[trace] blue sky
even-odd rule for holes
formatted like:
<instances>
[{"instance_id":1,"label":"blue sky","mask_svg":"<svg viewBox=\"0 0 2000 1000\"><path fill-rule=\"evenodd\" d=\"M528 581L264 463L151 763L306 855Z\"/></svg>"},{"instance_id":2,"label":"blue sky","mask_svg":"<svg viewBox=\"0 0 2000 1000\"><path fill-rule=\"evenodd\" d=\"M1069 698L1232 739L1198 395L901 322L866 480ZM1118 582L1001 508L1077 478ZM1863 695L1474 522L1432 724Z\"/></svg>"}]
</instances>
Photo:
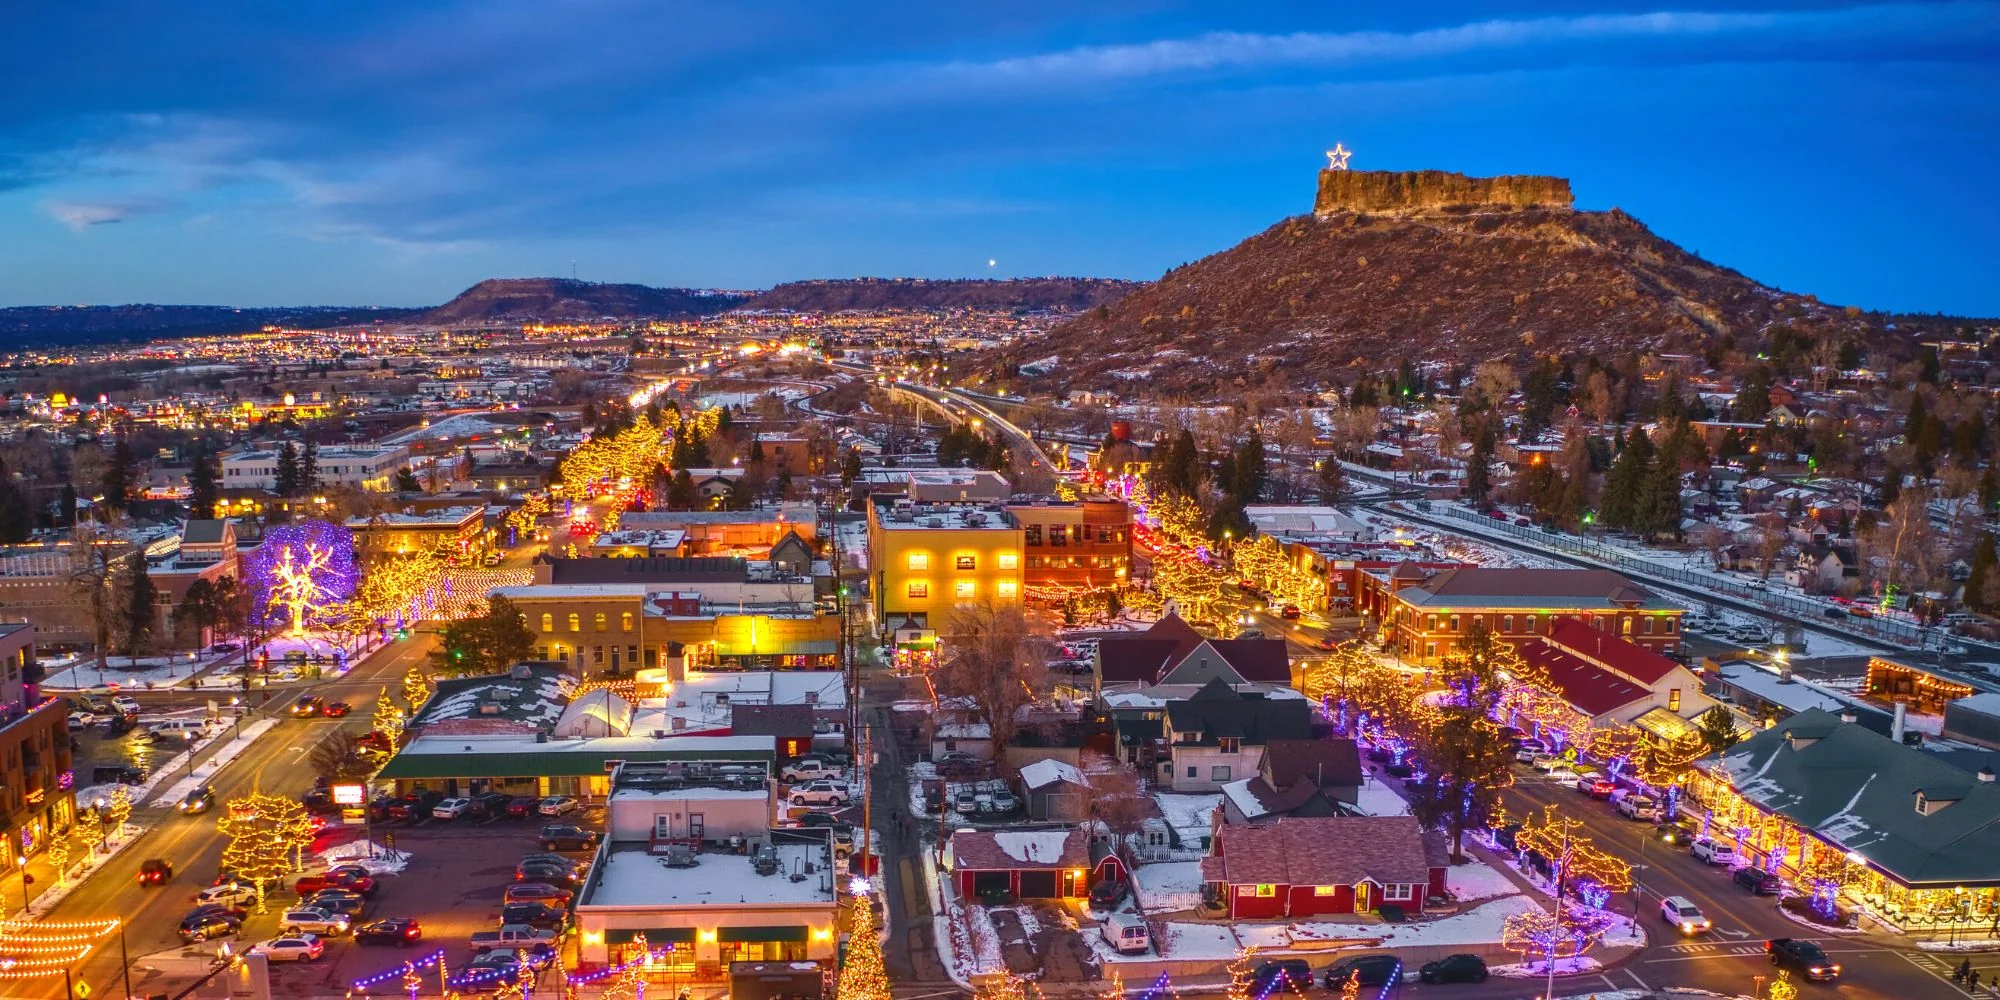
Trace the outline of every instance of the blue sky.
<instances>
[{"instance_id":1,"label":"blue sky","mask_svg":"<svg viewBox=\"0 0 2000 1000\"><path fill-rule=\"evenodd\" d=\"M1568 175L1584 208L1622 207L1683 246L1779 287L1872 308L2000 316L1994 233L2000 230L2000 5L1979 2L1605 7L1589 3L1211 4L1109 0L960 5L931 2L678 4L649 0L472 0L460 3L80 0L7 6L0 14L0 303L436 304L486 276L565 275L663 285L754 287L809 277L1091 275L1143 278L1225 247L1309 205L1322 150L1344 141L1359 168Z\"/></svg>"}]
</instances>

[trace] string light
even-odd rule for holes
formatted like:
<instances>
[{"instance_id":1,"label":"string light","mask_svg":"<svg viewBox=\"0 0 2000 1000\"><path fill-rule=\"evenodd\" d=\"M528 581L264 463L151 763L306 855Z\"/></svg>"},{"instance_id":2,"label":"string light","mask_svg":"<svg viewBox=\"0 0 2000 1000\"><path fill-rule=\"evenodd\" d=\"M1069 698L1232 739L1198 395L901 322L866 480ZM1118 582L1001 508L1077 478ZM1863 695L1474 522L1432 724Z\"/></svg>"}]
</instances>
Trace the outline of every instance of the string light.
<instances>
[{"instance_id":1,"label":"string light","mask_svg":"<svg viewBox=\"0 0 2000 1000\"><path fill-rule=\"evenodd\" d=\"M353 536L348 529L319 519L268 529L262 544L245 560L245 572L258 599L254 614L265 624L285 622L292 637L303 636L307 624L325 624L326 610L343 604L355 591L359 578L354 559Z\"/></svg>"},{"instance_id":2,"label":"string light","mask_svg":"<svg viewBox=\"0 0 2000 1000\"><path fill-rule=\"evenodd\" d=\"M445 949L440 949L424 957L400 964L390 969L378 974L351 981L351 988L361 990L394 977L403 976L412 968L426 968L442 960L445 954Z\"/></svg>"}]
</instances>

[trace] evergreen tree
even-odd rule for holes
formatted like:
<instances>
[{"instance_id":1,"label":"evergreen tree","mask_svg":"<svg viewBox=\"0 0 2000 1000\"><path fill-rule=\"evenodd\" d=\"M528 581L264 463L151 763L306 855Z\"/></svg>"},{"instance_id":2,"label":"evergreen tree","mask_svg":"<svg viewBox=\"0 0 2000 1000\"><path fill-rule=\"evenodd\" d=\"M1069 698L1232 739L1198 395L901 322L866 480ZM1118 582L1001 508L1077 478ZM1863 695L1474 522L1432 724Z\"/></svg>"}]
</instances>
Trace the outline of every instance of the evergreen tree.
<instances>
[{"instance_id":1,"label":"evergreen tree","mask_svg":"<svg viewBox=\"0 0 2000 1000\"><path fill-rule=\"evenodd\" d=\"M195 519L214 519L219 498L219 478L215 460L205 445L197 444L193 450L189 476L191 492L189 503L191 517Z\"/></svg>"},{"instance_id":2,"label":"evergreen tree","mask_svg":"<svg viewBox=\"0 0 2000 1000\"><path fill-rule=\"evenodd\" d=\"M1733 746L1743 738L1742 734L1737 730L1733 716L1727 707L1717 704L1696 719L1700 738L1712 753L1720 753Z\"/></svg>"},{"instance_id":3,"label":"evergreen tree","mask_svg":"<svg viewBox=\"0 0 2000 1000\"><path fill-rule=\"evenodd\" d=\"M1729 459L1745 453L1746 449L1741 436L1737 428L1732 427L1727 429L1718 444L1716 451L1717 458L1725 461Z\"/></svg>"},{"instance_id":4,"label":"evergreen tree","mask_svg":"<svg viewBox=\"0 0 2000 1000\"><path fill-rule=\"evenodd\" d=\"M1771 373L1767 366L1759 365L1748 374L1737 392L1733 406L1737 419L1746 422L1761 422L1767 417L1771 406L1769 395Z\"/></svg>"},{"instance_id":5,"label":"evergreen tree","mask_svg":"<svg viewBox=\"0 0 2000 1000\"><path fill-rule=\"evenodd\" d=\"M395 478L395 490L400 493L410 493L421 492L421 486L413 470L406 465L397 471Z\"/></svg>"},{"instance_id":6,"label":"evergreen tree","mask_svg":"<svg viewBox=\"0 0 2000 1000\"><path fill-rule=\"evenodd\" d=\"M850 448L844 456L840 472L840 478L843 486L850 486L860 478L863 470L861 452L857 449Z\"/></svg>"},{"instance_id":7,"label":"evergreen tree","mask_svg":"<svg viewBox=\"0 0 2000 1000\"><path fill-rule=\"evenodd\" d=\"M1655 456L1651 467L1641 481L1639 499L1635 507L1632 527L1644 535L1653 536L1668 534L1678 535L1681 517L1681 461L1691 448L1689 425L1683 422L1676 426Z\"/></svg>"},{"instance_id":8,"label":"evergreen tree","mask_svg":"<svg viewBox=\"0 0 2000 1000\"><path fill-rule=\"evenodd\" d=\"M1978 541L1973 550L1969 575L1964 585L1962 603L1965 607L1978 611L1987 611L2000 598L2000 594L1990 594L1985 591L1990 577L1994 575L1996 565L2000 565L2000 559L1996 559L1995 539L1991 533L1982 531Z\"/></svg>"},{"instance_id":9,"label":"evergreen tree","mask_svg":"<svg viewBox=\"0 0 2000 1000\"><path fill-rule=\"evenodd\" d=\"M1652 444L1641 428L1635 426L1631 430L1621 451L1606 476L1599 519L1606 526L1617 528L1632 528L1640 510L1641 492L1651 470Z\"/></svg>"},{"instance_id":10,"label":"evergreen tree","mask_svg":"<svg viewBox=\"0 0 2000 1000\"><path fill-rule=\"evenodd\" d=\"M320 474L318 465L316 445L309 436L305 441L303 449L300 453L298 471L300 492L311 492L317 490L320 484Z\"/></svg>"},{"instance_id":11,"label":"evergreen tree","mask_svg":"<svg viewBox=\"0 0 2000 1000\"><path fill-rule=\"evenodd\" d=\"M1493 442L1491 433L1484 426L1474 437L1473 447L1466 472L1464 492L1468 500L1479 506L1487 505L1490 494L1490 466L1492 459Z\"/></svg>"},{"instance_id":12,"label":"evergreen tree","mask_svg":"<svg viewBox=\"0 0 2000 1000\"><path fill-rule=\"evenodd\" d=\"M1194 437L1190 430L1182 429L1164 449L1165 453L1159 465L1158 484L1166 491L1190 497L1196 493L1199 480L1199 456Z\"/></svg>"},{"instance_id":13,"label":"evergreen tree","mask_svg":"<svg viewBox=\"0 0 2000 1000\"><path fill-rule=\"evenodd\" d=\"M1523 383L1521 416L1523 421L1523 439L1533 441L1549 426L1552 413L1559 400L1559 387L1560 375L1553 359L1544 359L1530 370Z\"/></svg>"},{"instance_id":14,"label":"evergreen tree","mask_svg":"<svg viewBox=\"0 0 2000 1000\"><path fill-rule=\"evenodd\" d=\"M126 598L121 609L123 613L121 637L125 653L131 657L138 657L149 651L157 617L155 606L156 589L149 577L147 563L142 553L134 553L128 574Z\"/></svg>"},{"instance_id":15,"label":"evergreen tree","mask_svg":"<svg viewBox=\"0 0 2000 1000\"><path fill-rule=\"evenodd\" d=\"M691 510L696 504L696 490L689 471L685 468L676 469L667 492L667 507L673 510Z\"/></svg>"},{"instance_id":16,"label":"evergreen tree","mask_svg":"<svg viewBox=\"0 0 2000 1000\"><path fill-rule=\"evenodd\" d=\"M72 483L66 482L62 484L57 504L58 512L64 527L76 524L78 505L78 497L75 487Z\"/></svg>"},{"instance_id":17,"label":"evergreen tree","mask_svg":"<svg viewBox=\"0 0 2000 1000\"><path fill-rule=\"evenodd\" d=\"M1255 503L1262 495L1269 477L1265 454L1265 450L1260 431L1253 426L1248 437L1237 449L1228 491L1244 504Z\"/></svg>"},{"instance_id":18,"label":"evergreen tree","mask_svg":"<svg viewBox=\"0 0 2000 1000\"><path fill-rule=\"evenodd\" d=\"M1317 490L1321 503L1330 505L1336 503L1344 487L1344 470L1336 456L1330 454L1321 459L1317 473Z\"/></svg>"},{"instance_id":19,"label":"evergreen tree","mask_svg":"<svg viewBox=\"0 0 2000 1000\"><path fill-rule=\"evenodd\" d=\"M277 456L276 467L274 476L276 493L283 497L292 497L297 495L301 488L301 474L300 457L297 449L292 442L286 441L281 447Z\"/></svg>"},{"instance_id":20,"label":"evergreen tree","mask_svg":"<svg viewBox=\"0 0 2000 1000\"><path fill-rule=\"evenodd\" d=\"M1928 418L1927 410L1922 393L1913 390L1911 404L1903 424L1903 436L1906 442L1914 444L1922 433Z\"/></svg>"},{"instance_id":21,"label":"evergreen tree","mask_svg":"<svg viewBox=\"0 0 2000 1000\"><path fill-rule=\"evenodd\" d=\"M104 495L104 504L112 513L120 513L125 510L133 493L136 464L129 443L121 436L116 440L111 458L104 471L101 484Z\"/></svg>"},{"instance_id":22,"label":"evergreen tree","mask_svg":"<svg viewBox=\"0 0 2000 1000\"><path fill-rule=\"evenodd\" d=\"M753 439L748 452L747 461L752 464L761 465L766 461L766 456L760 440Z\"/></svg>"}]
</instances>

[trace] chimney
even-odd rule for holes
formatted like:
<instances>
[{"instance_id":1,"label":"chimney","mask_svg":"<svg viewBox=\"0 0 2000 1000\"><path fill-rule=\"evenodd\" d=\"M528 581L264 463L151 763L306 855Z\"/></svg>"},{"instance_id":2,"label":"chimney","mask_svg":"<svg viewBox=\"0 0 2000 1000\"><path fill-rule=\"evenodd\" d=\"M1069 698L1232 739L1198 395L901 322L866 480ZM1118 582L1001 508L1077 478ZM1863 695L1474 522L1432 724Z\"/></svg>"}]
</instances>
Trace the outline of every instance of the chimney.
<instances>
[{"instance_id":1,"label":"chimney","mask_svg":"<svg viewBox=\"0 0 2000 1000\"><path fill-rule=\"evenodd\" d=\"M1842 709L1839 718L1842 723L1851 724L1857 722L1858 716L1853 708L1850 706Z\"/></svg>"},{"instance_id":2,"label":"chimney","mask_svg":"<svg viewBox=\"0 0 2000 1000\"><path fill-rule=\"evenodd\" d=\"M1898 700L1895 704L1890 738L1895 742L1902 743L1906 727L1906 703Z\"/></svg>"},{"instance_id":3,"label":"chimney","mask_svg":"<svg viewBox=\"0 0 2000 1000\"><path fill-rule=\"evenodd\" d=\"M1982 783L1994 783L1996 780L1996 774L1992 769L1990 765L1981 768L1976 775L1978 780Z\"/></svg>"}]
</instances>

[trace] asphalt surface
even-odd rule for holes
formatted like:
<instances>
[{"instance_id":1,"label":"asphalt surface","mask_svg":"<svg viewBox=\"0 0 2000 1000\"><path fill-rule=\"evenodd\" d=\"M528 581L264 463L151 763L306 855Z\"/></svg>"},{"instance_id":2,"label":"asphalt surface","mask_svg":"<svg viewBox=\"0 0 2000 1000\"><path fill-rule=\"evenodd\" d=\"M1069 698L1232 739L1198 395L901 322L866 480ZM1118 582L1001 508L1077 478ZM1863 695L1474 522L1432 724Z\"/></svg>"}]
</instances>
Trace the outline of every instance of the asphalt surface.
<instances>
[{"instance_id":1,"label":"asphalt surface","mask_svg":"<svg viewBox=\"0 0 2000 1000\"><path fill-rule=\"evenodd\" d=\"M150 806L134 813L134 824L150 824L149 829L60 903L45 919L61 921L116 917L126 920L125 947L132 961L131 980L135 995L151 993L143 956L182 950L175 926L192 906L191 897L215 878L225 841L216 830L216 810L194 817ZM346 676L288 689L285 696L273 698L270 709L281 712L294 695L307 691L356 705L356 712L344 719L284 720L223 769L210 784L220 802L258 787L279 794L301 794L310 788L314 777L306 761L311 747L338 729L365 731L378 689L387 684L393 694L400 689L400 678L432 649L433 637L419 633L406 640L394 641L357 664ZM121 996L119 940L114 936L101 945L75 969L75 980L89 983L95 996ZM165 858L174 868L174 878L162 888L143 889L136 884L139 865L148 858ZM4 983L7 997L61 998L63 983L56 979L47 983ZM256 940L257 916L252 915L248 937ZM169 695L149 695L164 708ZM274 893L273 908L290 895ZM213 954L214 942L202 947Z\"/></svg>"}]
</instances>

